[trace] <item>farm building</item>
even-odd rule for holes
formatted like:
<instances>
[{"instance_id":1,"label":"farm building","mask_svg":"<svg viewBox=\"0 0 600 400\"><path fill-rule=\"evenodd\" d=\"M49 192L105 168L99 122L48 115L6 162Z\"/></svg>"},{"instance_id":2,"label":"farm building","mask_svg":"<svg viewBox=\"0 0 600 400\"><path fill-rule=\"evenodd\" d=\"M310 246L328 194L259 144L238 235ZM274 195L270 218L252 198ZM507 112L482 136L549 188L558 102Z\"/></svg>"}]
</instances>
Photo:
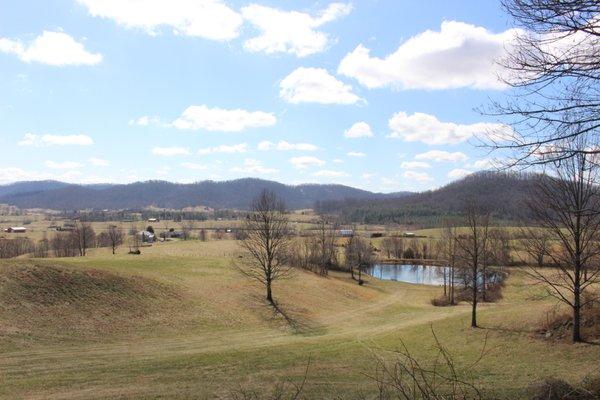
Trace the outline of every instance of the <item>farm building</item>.
<instances>
[{"instance_id":1,"label":"farm building","mask_svg":"<svg viewBox=\"0 0 600 400\"><path fill-rule=\"evenodd\" d=\"M24 233L28 230L24 227L9 227L4 230L4 232L9 233Z\"/></svg>"},{"instance_id":2,"label":"farm building","mask_svg":"<svg viewBox=\"0 0 600 400\"><path fill-rule=\"evenodd\" d=\"M157 218L148 218L148 220L146 221L151 222L159 222L161 221Z\"/></svg>"},{"instance_id":3,"label":"farm building","mask_svg":"<svg viewBox=\"0 0 600 400\"><path fill-rule=\"evenodd\" d=\"M354 231L351 229L342 229L339 231L339 235L343 237L350 237L354 236Z\"/></svg>"}]
</instances>

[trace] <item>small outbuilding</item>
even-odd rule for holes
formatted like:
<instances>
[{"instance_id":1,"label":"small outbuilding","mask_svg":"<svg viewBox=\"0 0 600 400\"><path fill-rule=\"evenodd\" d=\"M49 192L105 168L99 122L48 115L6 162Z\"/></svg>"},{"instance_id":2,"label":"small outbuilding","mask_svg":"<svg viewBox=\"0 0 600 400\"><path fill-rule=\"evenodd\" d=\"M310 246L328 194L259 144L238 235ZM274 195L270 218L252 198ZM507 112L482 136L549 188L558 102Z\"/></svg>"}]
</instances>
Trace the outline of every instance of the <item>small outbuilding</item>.
<instances>
[{"instance_id":1,"label":"small outbuilding","mask_svg":"<svg viewBox=\"0 0 600 400\"><path fill-rule=\"evenodd\" d=\"M343 229L339 230L339 235L343 237L353 237L354 235L354 231L351 229Z\"/></svg>"},{"instance_id":2,"label":"small outbuilding","mask_svg":"<svg viewBox=\"0 0 600 400\"><path fill-rule=\"evenodd\" d=\"M4 230L4 232L9 233L25 233L27 232L27 228L23 227L9 227Z\"/></svg>"}]
</instances>

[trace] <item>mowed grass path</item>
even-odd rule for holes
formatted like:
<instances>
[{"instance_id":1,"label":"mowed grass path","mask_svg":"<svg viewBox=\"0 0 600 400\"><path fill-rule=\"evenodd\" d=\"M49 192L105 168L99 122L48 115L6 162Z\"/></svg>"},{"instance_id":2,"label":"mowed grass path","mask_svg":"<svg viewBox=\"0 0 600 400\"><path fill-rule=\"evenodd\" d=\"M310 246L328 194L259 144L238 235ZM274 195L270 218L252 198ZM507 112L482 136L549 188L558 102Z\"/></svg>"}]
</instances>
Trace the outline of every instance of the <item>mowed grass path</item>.
<instances>
[{"instance_id":1,"label":"mowed grass path","mask_svg":"<svg viewBox=\"0 0 600 400\"><path fill-rule=\"evenodd\" d=\"M516 272L510 276L502 303L481 306L480 319L483 329L468 329L470 307L466 304L451 308L432 307L429 300L440 293L439 288L371 280L361 288L346 275L334 273L326 279L300 270L290 279L275 283L274 295L292 323L273 312L264 301L262 288L247 281L233 265L244 261L234 241L160 243L143 250L140 256L120 254L113 256L104 250L95 250L86 258L33 261L41 268L58 265L75 271L100 270L125 278L139 277L165 285L178 295L155 296L148 300L128 297L126 293L116 292L115 305L101 296L86 303L85 295L78 299L86 306L76 310L74 304L23 306L18 315L0 310L0 398L58 399L137 398L204 398L225 397L238 387L266 389L284 380L300 381L310 359L306 395L310 398L351 398L374 389L372 382L364 376L374 372L374 354L392 358L392 352L404 343L419 359L430 360L435 356L432 329L455 356L458 365L468 365L478 359L486 338L488 353L468 374L478 385L507 399L520 397L530 382L552 375L575 381L595 372L600 358L600 346L547 342L533 337L530 333L553 304L531 298L534 289ZM32 261L4 262L0 266L24 268ZM77 323L82 315L94 323ZM43 318L36 314L41 311L51 314ZM122 310L125 305L136 310Z\"/></svg>"}]
</instances>

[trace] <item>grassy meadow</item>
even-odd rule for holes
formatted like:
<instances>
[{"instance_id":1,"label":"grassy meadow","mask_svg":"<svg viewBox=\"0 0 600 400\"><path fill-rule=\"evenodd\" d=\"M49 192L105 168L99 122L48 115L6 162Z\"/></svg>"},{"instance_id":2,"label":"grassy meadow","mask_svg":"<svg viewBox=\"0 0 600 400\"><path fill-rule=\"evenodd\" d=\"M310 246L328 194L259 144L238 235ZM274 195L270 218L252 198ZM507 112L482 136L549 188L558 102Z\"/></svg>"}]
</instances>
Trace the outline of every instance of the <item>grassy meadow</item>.
<instances>
[{"instance_id":1,"label":"grassy meadow","mask_svg":"<svg viewBox=\"0 0 600 400\"><path fill-rule=\"evenodd\" d=\"M358 398L360 393L374 394L375 384L368 376L375 372L377 357L394 359L393 351L404 345L421 361L433 361L435 353L432 329L461 367L477 361L487 340L485 357L464 374L485 391L506 399L522 398L530 383L551 375L576 382L597 372L600 346L543 340L532 334L556 303L539 298L539 287L530 285L522 274L513 270L506 284L502 302L480 306L480 329L468 329L470 308L467 303L454 307L433 307L429 301L441 292L440 288L369 279L362 288L346 274L334 272L325 278L300 270L292 278L274 283L274 295L287 318L273 312L264 300L262 288L248 281L234 266L244 260L236 241L208 241L186 241L159 243L142 249L142 255L127 255L124 247L114 256L106 249L93 249L88 257L64 259L13 259L0 262L0 397L36 399L227 398L240 389L268 390L281 381L301 382L309 362L305 392L307 398Z\"/></svg>"}]
</instances>

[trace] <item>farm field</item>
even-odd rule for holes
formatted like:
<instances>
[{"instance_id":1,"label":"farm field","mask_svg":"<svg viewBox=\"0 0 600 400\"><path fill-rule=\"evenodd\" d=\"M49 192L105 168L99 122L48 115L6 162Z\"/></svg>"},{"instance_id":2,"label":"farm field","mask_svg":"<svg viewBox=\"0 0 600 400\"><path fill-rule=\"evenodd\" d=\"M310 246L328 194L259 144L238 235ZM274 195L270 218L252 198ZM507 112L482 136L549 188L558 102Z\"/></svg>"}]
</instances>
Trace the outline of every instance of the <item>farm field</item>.
<instances>
[{"instance_id":1,"label":"farm field","mask_svg":"<svg viewBox=\"0 0 600 400\"><path fill-rule=\"evenodd\" d=\"M361 287L346 274L333 272L327 279L298 269L292 278L275 283L274 296L287 318L273 312L263 299L262 289L248 281L234 266L244 261L236 241L217 241L173 241L142 248L142 255L127 255L124 247L114 257L108 249L93 249L87 257L63 259L13 259L0 262L0 398L58 399L181 398L227 398L240 389L266 389L288 380L299 383L308 370L304 395L308 398L359 398L361 394L374 394L376 384L367 376L375 374L376 358L394 359L393 351L405 346L420 360L433 362L435 355L433 331L454 357L458 367L469 365L479 359L485 342L485 355L465 376L487 393L506 399L524 398L528 385L549 375L575 382L599 372L600 346L543 340L532 334L556 303L539 298L539 288L529 284L524 276L514 269L507 280L502 302L480 306L480 329L469 329L470 306L465 303L453 308L432 306L430 300L441 292L441 288L380 281L371 278Z\"/></svg>"}]
</instances>

